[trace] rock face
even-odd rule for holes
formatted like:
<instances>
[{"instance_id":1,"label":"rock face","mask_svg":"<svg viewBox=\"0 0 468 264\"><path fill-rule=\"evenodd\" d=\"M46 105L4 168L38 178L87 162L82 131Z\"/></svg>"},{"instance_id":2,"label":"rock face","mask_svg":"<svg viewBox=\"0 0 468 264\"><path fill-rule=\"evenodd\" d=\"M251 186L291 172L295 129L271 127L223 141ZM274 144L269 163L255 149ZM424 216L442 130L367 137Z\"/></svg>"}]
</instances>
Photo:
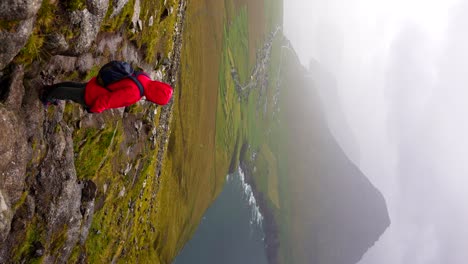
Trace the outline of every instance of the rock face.
<instances>
[{"instance_id":1,"label":"rock face","mask_svg":"<svg viewBox=\"0 0 468 264\"><path fill-rule=\"evenodd\" d=\"M22 83L24 72L21 67L17 67L14 71L14 76L12 79L4 104L10 107L8 109L0 107L0 131L2 131L0 138L0 181L3 185L0 185L0 243L4 241L9 232L14 211L12 208L20 199L22 195L25 182L26 163L29 158L29 154L27 150L27 144L24 121L16 111L20 108L24 91Z\"/></svg>"},{"instance_id":2,"label":"rock face","mask_svg":"<svg viewBox=\"0 0 468 264\"><path fill-rule=\"evenodd\" d=\"M115 235L107 230L91 229L91 225L96 218L95 211L101 210L101 216L106 216L110 207L119 222L117 232L131 234L135 223L144 223L151 227L140 231L156 233L151 217L155 217L155 203L162 161L168 138L171 108L161 108L143 100L129 108L113 109L99 115L86 114L78 104L64 102L46 109L37 98L43 86L64 80L83 78L98 65L102 65L110 59L124 60L139 66L153 76L157 73L155 66L145 62L144 55L126 36L124 32L110 33L99 32L110 0L86 0L86 9L71 11L62 9L55 13L73 34L68 35L59 30L45 36L42 50L47 55L25 67L16 65L17 61L11 62L27 41L34 27L35 16L42 0L7 0L0 3L0 20L9 22L0 25L0 91L0 263L30 263L36 261L43 263L90 263L86 246L91 236L100 242L104 236ZM109 263L117 261L121 250L118 238L106 241L108 247L115 247ZM116 183L120 184L117 198L126 199L114 213L115 204L108 207L109 200L114 201L113 193ZM136 214L144 201L148 205L143 218L143 213ZM161 79L173 79L178 70L173 70L169 76L160 75ZM134 250L134 241L129 239L126 245L127 251ZM175 47L180 50L181 35ZM178 64L180 57L176 56L172 59ZM106 174L97 176L104 168ZM148 188L156 189L149 193ZM96 43L96 49L91 48Z\"/></svg>"},{"instance_id":3,"label":"rock face","mask_svg":"<svg viewBox=\"0 0 468 264\"><path fill-rule=\"evenodd\" d=\"M7 86L8 90L0 108L0 128L2 132L0 139L0 245L0 263L6 263L14 258L10 249L27 235L27 230L40 233L49 239L42 242L36 241L32 251L23 253L23 257L31 257L35 255L44 258L44 263L64 263L70 255L72 249L79 240L83 225L90 225L83 222L82 207L93 208L94 196L87 194L86 203L81 203L83 184L78 183L74 167L73 142L70 129L62 122L59 112L44 122L44 130L37 128L44 118L41 107L37 101L29 98L37 98L37 93L30 90L24 101L25 88L23 84L24 76L24 71L22 67L16 67L11 74L12 77ZM57 234L63 234L62 240L63 246L59 249L54 249L50 244L58 242ZM42 223L41 227L36 223Z\"/></svg>"},{"instance_id":4,"label":"rock face","mask_svg":"<svg viewBox=\"0 0 468 264\"><path fill-rule=\"evenodd\" d=\"M61 21L68 21L70 30L79 33L71 39L67 40L63 34L56 32L49 34L45 34L44 48L49 54L54 55L59 54L71 56L77 56L87 52L90 49L96 38L108 8L109 0L86 0L86 9L80 10L76 10L71 12L65 11L57 15ZM13 59L25 45L32 32L37 13L42 3L42 0L7 0L0 3L0 20L9 22L11 25L5 28L0 27L0 42L3 43L0 47L0 70L3 70Z\"/></svg>"},{"instance_id":5,"label":"rock face","mask_svg":"<svg viewBox=\"0 0 468 264\"><path fill-rule=\"evenodd\" d=\"M8 30L0 28L0 43L3 43L0 47L0 70L4 69L18 53L20 50L26 43L32 32L35 16L39 9L42 3L42 0L6 0L0 2L0 21L9 21L15 24L12 29Z\"/></svg>"},{"instance_id":6,"label":"rock face","mask_svg":"<svg viewBox=\"0 0 468 264\"><path fill-rule=\"evenodd\" d=\"M42 3L42 0L3 0L0 4L0 20L25 20L35 16L40 7Z\"/></svg>"},{"instance_id":7,"label":"rock face","mask_svg":"<svg viewBox=\"0 0 468 264\"><path fill-rule=\"evenodd\" d=\"M107 11L108 5L109 0L87 0L87 9L73 11L70 16L70 21L73 26L79 29L80 34L76 37L72 43L70 48L63 55L71 55L75 56L83 54L89 50L96 37L99 32L101 24Z\"/></svg>"},{"instance_id":8,"label":"rock face","mask_svg":"<svg viewBox=\"0 0 468 264\"><path fill-rule=\"evenodd\" d=\"M18 23L12 31L12 32L0 29L0 43L3 43L0 47L0 70L4 69L12 60L19 52L26 43L32 31L34 22L34 17L22 21Z\"/></svg>"}]
</instances>

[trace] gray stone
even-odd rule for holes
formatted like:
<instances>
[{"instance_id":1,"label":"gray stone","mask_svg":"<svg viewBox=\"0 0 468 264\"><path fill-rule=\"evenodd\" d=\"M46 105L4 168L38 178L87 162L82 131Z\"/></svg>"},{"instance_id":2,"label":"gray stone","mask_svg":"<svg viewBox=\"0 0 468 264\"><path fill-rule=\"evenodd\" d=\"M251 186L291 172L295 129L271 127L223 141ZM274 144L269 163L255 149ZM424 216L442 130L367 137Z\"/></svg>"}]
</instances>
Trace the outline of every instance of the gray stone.
<instances>
[{"instance_id":1,"label":"gray stone","mask_svg":"<svg viewBox=\"0 0 468 264\"><path fill-rule=\"evenodd\" d=\"M132 21L133 27L137 30L141 30L142 26L142 23L140 26L138 23L140 20L140 15L141 9L140 0L135 0L134 7L134 12L132 16Z\"/></svg>"},{"instance_id":2,"label":"gray stone","mask_svg":"<svg viewBox=\"0 0 468 264\"><path fill-rule=\"evenodd\" d=\"M49 64L46 68L45 71L50 74L55 74L61 71L70 72L74 71L75 70L75 66L77 63L77 58L75 57L57 55L52 57Z\"/></svg>"},{"instance_id":3,"label":"gray stone","mask_svg":"<svg viewBox=\"0 0 468 264\"><path fill-rule=\"evenodd\" d=\"M77 59L76 64L76 66L77 70L84 73L91 69L92 68L94 64L94 60L92 55L91 53L87 53L82 55Z\"/></svg>"},{"instance_id":4,"label":"gray stone","mask_svg":"<svg viewBox=\"0 0 468 264\"><path fill-rule=\"evenodd\" d=\"M128 2L130 0L113 0L113 12L110 17L112 18L116 16L121 13L121 12L124 7Z\"/></svg>"},{"instance_id":5,"label":"gray stone","mask_svg":"<svg viewBox=\"0 0 468 264\"><path fill-rule=\"evenodd\" d=\"M143 29L143 24L142 20L139 19L137 22L137 29L140 31L144 30Z\"/></svg>"},{"instance_id":6,"label":"gray stone","mask_svg":"<svg viewBox=\"0 0 468 264\"><path fill-rule=\"evenodd\" d=\"M119 48L122 46L123 38L121 35L114 34L105 38L101 39L97 46L97 52L101 54L104 54L106 50L111 54L109 59L114 59L114 57L118 52Z\"/></svg>"},{"instance_id":7,"label":"gray stone","mask_svg":"<svg viewBox=\"0 0 468 264\"><path fill-rule=\"evenodd\" d=\"M34 22L34 18L30 18L30 19L22 21L18 24L13 32L5 31L0 31L0 43L2 43L0 46L0 70L3 70L13 59L17 55L21 49L26 43L28 39L32 32Z\"/></svg>"},{"instance_id":8,"label":"gray stone","mask_svg":"<svg viewBox=\"0 0 468 264\"><path fill-rule=\"evenodd\" d=\"M74 39L73 43L69 50L62 55L67 55L78 56L88 51L91 47L96 38L97 35L100 30L100 28L103 18L103 16L93 14L86 9L72 12L70 20L74 26L78 26L80 30L80 35Z\"/></svg>"},{"instance_id":9,"label":"gray stone","mask_svg":"<svg viewBox=\"0 0 468 264\"><path fill-rule=\"evenodd\" d=\"M54 116L52 120L46 125L44 138L48 142L49 150L45 157L34 185L37 194L35 198L37 204L41 204L37 208L37 212L44 216L47 223L46 230L46 236L50 237L61 230L66 229L66 239L63 246L57 252L50 252L51 248L50 244L43 245L45 249L44 256L44 263L65 263L69 257L73 248L79 241L81 233L82 217L80 209L81 203L82 187L77 181L76 172L74 167L73 146L73 142L71 132L65 124L59 123L57 116ZM52 243L52 241L47 241L47 243Z\"/></svg>"},{"instance_id":10,"label":"gray stone","mask_svg":"<svg viewBox=\"0 0 468 264\"><path fill-rule=\"evenodd\" d=\"M38 11L42 3L42 0L2 0L0 3L0 20L23 20L28 19L34 16Z\"/></svg>"},{"instance_id":11,"label":"gray stone","mask_svg":"<svg viewBox=\"0 0 468 264\"><path fill-rule=\"evenodd\" d=\"M53 33L49 35L48 35L45 40L44 47L49 53L53 55L60 54L64 52L69 49L69 45L63 35L59 33Z\"/></svg>"},{"instance_id":12,"label":"gray stone","mask_svg":"<svg viewBox=\"0 0 468 264\"><path fill-rule=\"evenodd\" d=\"M155 72L154 75L150 76L155 80L157 80L162 81L163 79L163 74L162 70L159 70Z\"/></svg>"},{"instance_id":13,"label":"gray stone","mask_svg":"<svg viewBox=\"0 0 468 264\"><path fill-rule=\"evenodd\" d=\"M17 66L13 72L11 81L8 93L8 95L5 102L6 107L12 110L18 111L21 107L24 94L23 77L24 79L24 70L22 66Z\"/></svg>"},{"instance_id":14,"label":"gray stone","mask_svg":"<svg viewBox=\"0 0 468 264\"><path fill-rule=\"evenodd\" d=\"M26 164L28 160L28 155L27 151L24 121L19 118L17 114L2 107L0 107L0 131L3 131L0 135L0 188L3 189L3 193L12 204L16 203L20 198L22 194L24 186L26 168Z\"/></svg>"},{"instance_id":15,"label":"gray stone","mask_svg":"<svg viewBox=\"0 0 468 264\"><path fill-rule=\"evenodd\" d=\"M87 8L92 14L102 18L104 18L105 14L106 14L109 3L109 0L86 0Z\"/></svg>"},{"instance_id":16,"label":"gray stone","mask_svg":"<svg viewBox=\"0 0 468 264\"><path fill-rule=\"evenodd\" d=\"M8 206L8 202L5 198L3 193L1 189L0 190L0 244L5 240L7 236L10 231L11 226L11 222L13 215L13 214L10 207Z\"/></svg>"}]
</instances>

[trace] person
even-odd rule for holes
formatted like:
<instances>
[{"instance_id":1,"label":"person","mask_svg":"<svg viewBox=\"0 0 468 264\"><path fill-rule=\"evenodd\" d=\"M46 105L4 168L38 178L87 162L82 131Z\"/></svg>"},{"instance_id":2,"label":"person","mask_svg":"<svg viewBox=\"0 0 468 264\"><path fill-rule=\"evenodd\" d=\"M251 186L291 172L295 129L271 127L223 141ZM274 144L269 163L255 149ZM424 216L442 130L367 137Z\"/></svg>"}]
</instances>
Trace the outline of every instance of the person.
<instances>
[{"instance_id":1,"label":"person","mask_svg":"<svg viewBox=\"0 0 468 264\"><path fill-rule=\"evenodd\" d=\"M91 113L100 113L108 109L117 108L128 106L138 102L144 95L147 100L159 105L166 105L172 97L173 89L170 85L159 81L152 80L147 74L143 73L136 76L137 80L141 83L144 92L142 96L139 86L130 78L125 78L110 84L106 87L99 85L96 77L91 78L87 83L73 82L63 82L44 87L40 97L41 100L45 106L52 104L58 105L58 100L71 100L84 106L87 111Z\"/></svg>"}]
</instances>

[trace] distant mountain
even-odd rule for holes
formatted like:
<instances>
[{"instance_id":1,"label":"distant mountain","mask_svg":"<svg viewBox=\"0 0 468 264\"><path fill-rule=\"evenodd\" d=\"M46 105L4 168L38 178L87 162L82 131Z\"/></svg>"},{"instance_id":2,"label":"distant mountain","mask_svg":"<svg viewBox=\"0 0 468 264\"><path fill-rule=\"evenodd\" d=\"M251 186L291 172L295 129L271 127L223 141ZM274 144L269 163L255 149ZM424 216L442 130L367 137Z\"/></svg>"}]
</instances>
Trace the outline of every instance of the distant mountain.
<instances>
[{"instance_id":1,"label":"distant mountain","mask_svg":"<svg viewBox=\"0 0 468 264\"><path fill-rule=\"evenodd\" d=\"M288 192L290 196L291 217L287 224L292 243L289 247L292 252L286 255L294 259L283 259L288 263L339 264L348 264L357 263L369 248L375 243L390 224L386 203L382 195L351 160L346 155L330 131L316 87L311 78L309 72L300 64L296 55L292 51L289 56L285 56L283 68L283 88L281 94L281 109L283 124L288 130L284 152L288 153Z\"/></svg>"},{"instance_id":2,"label":"distant mountain","mask_svg":"<svg viewBox=\"0 0 468 264\"><path fill-rule=\"evenodd\" d=\"M346 118L340 99L336 77L318 61L314 59L310 59L307 77L313 84L313 86L317 91L323 105L323 109L325 113L328 126L331 132L350 159L359 165L360 159L360 151L356 140Z\"/></svg>"}]
</instances>

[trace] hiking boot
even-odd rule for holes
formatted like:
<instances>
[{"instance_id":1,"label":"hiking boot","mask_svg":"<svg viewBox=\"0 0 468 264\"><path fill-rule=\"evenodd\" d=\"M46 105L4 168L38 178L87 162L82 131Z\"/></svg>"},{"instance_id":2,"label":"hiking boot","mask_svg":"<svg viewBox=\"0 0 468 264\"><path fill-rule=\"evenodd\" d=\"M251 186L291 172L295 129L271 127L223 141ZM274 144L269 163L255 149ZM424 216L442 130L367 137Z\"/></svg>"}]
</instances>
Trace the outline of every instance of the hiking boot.
<instances>
[{"instance_id":1,"label":"hiking boot","mask_svg":"<svg viewBox=\"0 0 468 264\"><path fill-rule=\"evenodd\" d=\"M59 103L59 100L57 99L47 99L46 95L47 87L44 87L41 92L39 98L44 106L44 107L48 107L50 105L56 105L56 107Z\"/></svg>"}]
</instances>

